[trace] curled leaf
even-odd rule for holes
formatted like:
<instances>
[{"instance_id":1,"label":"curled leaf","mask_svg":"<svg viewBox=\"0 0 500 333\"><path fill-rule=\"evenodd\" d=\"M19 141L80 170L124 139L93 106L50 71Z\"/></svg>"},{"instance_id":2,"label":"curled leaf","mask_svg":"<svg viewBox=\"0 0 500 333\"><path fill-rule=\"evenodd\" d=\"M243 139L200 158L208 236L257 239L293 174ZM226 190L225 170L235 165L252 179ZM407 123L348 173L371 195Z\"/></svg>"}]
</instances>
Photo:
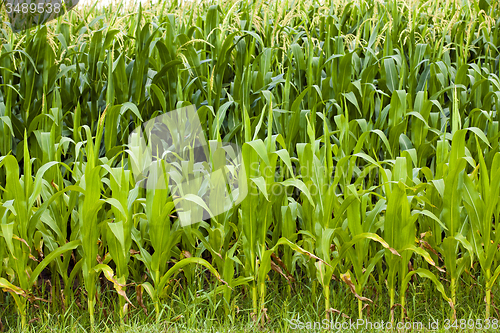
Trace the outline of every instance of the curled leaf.
<instances>
[{"instance_id":1,"label":"curled leaf","mask_svg":"<svg viewBox=\"0 0 500 333\"><path fill-rule=\"evenodd\" d=\"M12 238L22 242L23 243L27 246L30 251L31 251L31 249L26 240L25 240L21 238L16 235L12 235L14 236Z\"/></svg>"},{"instance_id":2,"label":"curled leaf","mask_svg":"<svg viewBox=\"0 0 500 333\"><path fill-rule=\"evenodd\" d=\"M28 297L27 296L26 292L22 289L14 285L8 281L4 278L0 278L0 287L4 290L2 291L14 293L18 295L20 295L24 297Z\"/></svg>"},{"instance_id":3,"label":"curled leaf","mask_svg":"<svg viewBox=\"0 0 500 333\"><path fill-rule=\"evenodd\" d=\"M143 295L142 287L141 285L137 285L136 288L136 298L139 305L143 310L146 315L147 315L147 309L145 305L143 303L143 299L142 295Z\"/></svg>"},{"instance_id":4,"label":"curled leaf","mask_svg":"<svg viewBox=\"0 0 500 333\"><path fill-rule=\"evenodd\" d=\"M350 290L354 295L357 298L362 301L368 301L372 303L374 302L371 299L358 295L355 289L355 286L351 280L351 276L349 271L345 272L347 273L341 274L341 279L349 286Z\"/></svg>"},{"instance_id":5,"label":"curled leaf","mask_svg":"<svg viewBox=\"0 0 500 333\"><path fill-rule=\"evenodd\" d=\"M331 308L327 310L325 310L329 313L336 313L340 315L344 318L348 319L352 319L349 316L336 309L332 308Z\"/></svg>"},{"instance_id":6,"label":"curled leaf","mask_svg":"<svg viewBox=\"0 0 500 333\"><path fill-rule=\"evenodd\" d=\"M131 306L135 308L135 307L128 298L124 289L120 286L115 284L115 289L119 295L123 297ZM125 305L127 305L126 303Z\"/></svg>"}]
</instances>

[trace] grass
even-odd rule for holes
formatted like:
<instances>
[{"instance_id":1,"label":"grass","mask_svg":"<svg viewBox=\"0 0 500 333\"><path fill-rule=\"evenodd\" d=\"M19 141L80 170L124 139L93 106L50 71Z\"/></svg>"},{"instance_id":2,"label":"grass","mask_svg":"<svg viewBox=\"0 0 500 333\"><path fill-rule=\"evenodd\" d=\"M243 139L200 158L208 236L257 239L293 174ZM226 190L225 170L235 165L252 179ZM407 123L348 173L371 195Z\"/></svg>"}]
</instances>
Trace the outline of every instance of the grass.
<instances>
[{"instance_id":1,"label":"grass","mask_svg":"<svg viewBox=\"0 0 500 333\"><path fill-rule=\"evenodd\" d=\"M257 330L267 332L290 332L311 330L294 328L294 323L323 322L324 318L321 310L323 297L311 298L311 288L305 284L294 284L294 295L290 298L279 290L279 284L269 285L270 290L266 305L269 314L274 314L265 320L264 326L255 323L250 316L252 306L247 292L243 291L236 296L242 306L230 319L213 313L214 303L210 300L199 301L195 295L178 290L173 293L172 300L162 305L161 321L155 323L153 303L144 300L149 316L139 307L130 311L124 324L119 324L118 315L114 312L117 302L117 295L112 292L103 292L100 301L96 307L96 331L119 332L146 331L178 332L182 331L201 332L252 332ZM63 332L69 331L85 332L89 331L89 322L87 313L80 308L77 301L62 311L51 312L50 305L44 302L35 302L40 307L33 310L32 317L36 318L24 331L50 332L54 331ZM438 321L440 329L431 331L440 332L450 331L444 329L445 320L449 319L443 308L447 307L440 297L427 298L424 290L433 287L423 280L411 287L407 296L410 301L406 323L423 323L428 326L429 322ZM342 322L356 321L357 307L356 300L344 297L349 291L347 287L335 281L331 288L337 290L332 296L332 306L343 314L335 314L332 320ZM484 322L482 311L477 310L482 307L483 301L474 287L470 292L458 295L457 317L466 320L472 319ZM370 306L365 319L371 322L388 322L390 315L390 308L387 302L376 301L377 306ZM4 328L16 322L15 315L2 315ZM346 331L359 332L368 332L373 330L354 329ZM21 331L20 328L10 328L9 332ZM484 332L493 332L497 330L491 329ZM207 294L201 291L201 295ZM130 298L134 298L133 293Z\"/></svg>"},{"instance_id":2,"label":"grass","mask_svg":"<svg viewBox=\"0 0 500 333\"><path fill-rule=\"evenodd\" d=\"M15 34L4 16L0 31L0 276L3 327L13 330L103 330L150 329L250 330L292 331L290 320L313 322L340 316L396 322L497 318L500 234L496 227L500 218L499 79L499 2L486 0L408 1L247 1L207 2L168 2L140 6L118 3L103 8L79 7L49 23ZM193 119L168 130L183 146L174 157L153 161L144 181L137 173L143 151L129 139L142 124L177 109L194 106L207 146L196 149L197 135L186 130ZM225 186L211 182L210 174L231 154L223 147L241 147L241 160L218 169ZM226 207L221 197L233 181L247 188L246 198ZM183 219L204 204L207 198L206 220L184 226ZM191 158L202 149L206 162ZM186 196L182 184L196 184ZM148 147L159 143L150 135Z\"/></svg>"}]
</instances>

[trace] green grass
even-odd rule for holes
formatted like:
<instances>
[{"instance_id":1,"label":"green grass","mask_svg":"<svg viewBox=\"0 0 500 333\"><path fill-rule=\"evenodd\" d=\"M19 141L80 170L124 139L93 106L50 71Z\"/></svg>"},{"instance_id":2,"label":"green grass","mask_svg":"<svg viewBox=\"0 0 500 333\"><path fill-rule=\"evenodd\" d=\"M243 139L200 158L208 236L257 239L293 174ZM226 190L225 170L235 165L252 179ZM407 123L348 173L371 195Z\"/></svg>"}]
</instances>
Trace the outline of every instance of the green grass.
<instances>
[{"instance_id":1,"label":"green grass","mask_svg":"<svg viewBox=\"0 0 500 333\"><path fill-rule=\"evenodd\" d=\"M3 325L13 330L106 330L126 330L128 324L146 330L153 324L165 329L227 329L286 331L291 320L317 321L336 317L335 309L354 319L401 321L498 318L498 277L500 273L500 204L499 110L500 106L500 4L493 0L401 1L251 1L207 2L173 2L150 5L76 9L48 24L15 35L4 16L0 31L0 282ZM241 147L243 162L236 166L248 186L247 198L218 216L184 227L178 218L182 200L165 188L170 174L177 184L190 178L200 165L189 159L179 164L158 162L165 189L146 188L133 173L138 154L128 143L129 134L141 124L166 112L194 104L206 139L213 144L205 150L212 163L222 160L220 146L230 143ZM199 203L208 188L202 187L188 199ZM194 152L187 146L185 156Z\"/></svg>"},{"instance_id":2,"label":"green grass","mask_svg":"<svg viewBox=\"0 0 500 333\"><path fill-rule=\"evenodd\" d=\"M283 293L278 283L270 283L266 305L269 315L263 325L257 324L250 318L251 302L247 291L243 290L235 296L240 304L238 311L228 319L214 313L214 302L206 299L201 301L194 295L179 289L172 294L172 299L162 305L160 322L154 322L154 305L145 299L145 304L149 316L139 307L130 311L124 324L119 324L119 316L114 310L117 303L117 294L112 292L103 292L96 308L96 331L122 332L145 331L179 332L183 331L200 332L252 332L256 331L271 332L292 332L309 330L293 329L294 319L304 323L322 322L324 317L321 311L323 301L322 297L312 298L310 287L304 284L294 284L294 295L290 298ZM52 311L49 304L42 302L35 302L40 308L33 309L31 317L36 319L23 331L44 332L85 332L89 331L89 324L88 314L79 307L77 301L62 311ZM420 279L410 289L407 295L409 302L407 324L420 322L426 325L435 320L441 323L437 332L445 332L443 325L448 316L443 309L447 306L437 294L429 298L425 296L425 290L432 287L430 283ZM472 319L484 322L483 314L481 310L483 302L476 287L469 292L464 283L464 293L458 295L457 317L466 320ZM337 290L332 296L332 307L338 310L348 318L336 313L332 320L341 322L357 321L357 301L346 297L348 288L334 281L331 288ZM375 305L366 310L367 320L371 322L389 321L390 313L388 302L382 302L380 295ZM1 319L5 328L15 326L16 318L9 310L5 309ZM9 332L21 331L21 329L12 327ZM371 331L358 329L349 332L367 332ZM494 332L497 330L491 329L483 332ZM206 292L200 291L200 295L205 296ZM376 291L371 291L376 300ZM129 298L134 299L134 293ZM495 296L495 302L500 301Z\"/></svg>"}]
</instances>

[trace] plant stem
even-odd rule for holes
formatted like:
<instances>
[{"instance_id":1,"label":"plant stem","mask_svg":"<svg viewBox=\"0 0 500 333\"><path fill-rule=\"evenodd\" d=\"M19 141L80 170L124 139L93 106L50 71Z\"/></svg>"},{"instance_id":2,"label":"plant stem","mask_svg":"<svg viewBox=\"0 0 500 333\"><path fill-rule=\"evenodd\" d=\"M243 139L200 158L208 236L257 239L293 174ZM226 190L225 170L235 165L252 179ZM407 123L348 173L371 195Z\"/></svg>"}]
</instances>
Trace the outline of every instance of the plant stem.
<instances>
[{"instance_id":1,"label":"plant stem","mask_svg":"<svg viewBox=\"0 0 500 333\"><path fill-rule=\"evenodd\" d=\"M90 320L91 331L93 332L94 330L94 325L95 321L94 314L94 297L93 297L89 295L88 302L88 308Z\"/></svg>"},{"instance_id":2,"label":"plant stem","mask_svg":"<svg viewBox=\"0 0 500 333\"><path fill-rule=\"evenodd\" d=\"M363 305L361 300L358 299L358 318L361 319L362 319L363 315L362 314L362 309Z\"/></svg>"},{"instance_id":3,"label":"plant stem","mask_svg":"<svg viewBox=\"0 0 500 333\"><path fill-rule=\"evenodd\" d=\"M256 282L253 282L252 287L252 298L253 312L256 318L257 318L258 313L257 304L257 286Z\"/></svg>"},{"instance_id":4,"label":"plant stem","mask_svg":"<svg viewBox=\"0 0 500 333\"><path fill-rule=\"evenodd\" d=\"M404 314L404 310L406 305L405 298L405 292L401 291L404 289L401 289L400 301L401 307L401 319L403 322L405 318Z\"/></svg>"},{"instance_id":5,"label":"plant stem","mask_svg":"<svg viewBox=\"0 0 500 333\"><path fill-rule=\"evenodd\" d=\"M456 279L452 277L451 280L450 284L451 294L451 298L454 305L456 302Z\"/></svg>"},{"instance_id":6,"label":"plant stem","mask_svg":"<svg viewBox=\"0 0 500 333\"><path fill-rule=\"evenodd\" d=\"M491 301L491 287L490 283L491 275L491 270L487 268L486 273L486 308L485 319L487 319L490 317Z\"/></svg>"},{"instance_id":7,"label":"plant stem","mask_svg":"<svg viewBox=\"0 0 500 333\"><path fill-rule=\"evenodd\" d=\"M394 304L395 290L393 286L389 291L390 295L390 303L391 319L391 323L392 325L394 321L394 317L392 309L393 309Z\"/></svg>"},{"instance_id":8,"label":"plant stem","mask_svg":"<svg viewBox=\"0 0 500 333\"><path fill-rule=\"evenodd\" d=\"M329 320L330 299L330 288L329 284L324 286L324 291L323 289L325 300L325 315L327 320Z\"/></svg>"}]
</instances>

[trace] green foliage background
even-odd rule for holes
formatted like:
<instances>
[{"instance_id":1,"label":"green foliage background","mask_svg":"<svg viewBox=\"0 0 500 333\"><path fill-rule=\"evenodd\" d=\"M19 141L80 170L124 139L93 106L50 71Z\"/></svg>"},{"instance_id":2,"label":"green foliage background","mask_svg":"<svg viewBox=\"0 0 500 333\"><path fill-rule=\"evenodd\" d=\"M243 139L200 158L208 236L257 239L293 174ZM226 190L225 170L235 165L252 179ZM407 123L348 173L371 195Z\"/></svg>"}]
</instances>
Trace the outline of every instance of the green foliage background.
<instances>
[{"instance_id":1,"label":"green foliage background","mask_svg":"<svg viewBox=\"0 0 500 333\"><path fill-rule=\"evenodd\" d=\"M181 285L191 292L205 290L199 301L221 299L212 306L224 318L234 318L238 308L236 293L248 294L252 301L250 317L257 322L267 317L265 302L269 283L291 297L297 284L308 285L313 298L322 293L323 316L331 317L332 278L338 280L359 306L354 316L363 317L365 304L387 303L391 314L407 307L405 293L410 282L426 283L427 295L440 295L451 319L456 315L457 293L476 285L485 296L485 317L492 315L492 292L498 288L500 234L497 230L500 171L499 133L500 81L499 77L500 3L492 0L390 1L367 0L335 1L236 1L187 3L165 2L144 7L78 8L50 23L14 35L5 19L1 29L0 76L0 283L3 302L15 303L22 327L27 324L32 303L48 295L42 281L50 280L53 309L65 309L77 299L84 299L92 326L96 302L106 290L116 290L116 316L122 320L132 308L150 304L159 320L163 303ZM176 219L174 201L167 190L145 190L135 182L129 167L134 156L125 146L131 130L157 115L188 105L196 105L207 139L241 145L247 169L250 194L241 204L222 215L182 229Z\"/></svg>"}]
</instances>

